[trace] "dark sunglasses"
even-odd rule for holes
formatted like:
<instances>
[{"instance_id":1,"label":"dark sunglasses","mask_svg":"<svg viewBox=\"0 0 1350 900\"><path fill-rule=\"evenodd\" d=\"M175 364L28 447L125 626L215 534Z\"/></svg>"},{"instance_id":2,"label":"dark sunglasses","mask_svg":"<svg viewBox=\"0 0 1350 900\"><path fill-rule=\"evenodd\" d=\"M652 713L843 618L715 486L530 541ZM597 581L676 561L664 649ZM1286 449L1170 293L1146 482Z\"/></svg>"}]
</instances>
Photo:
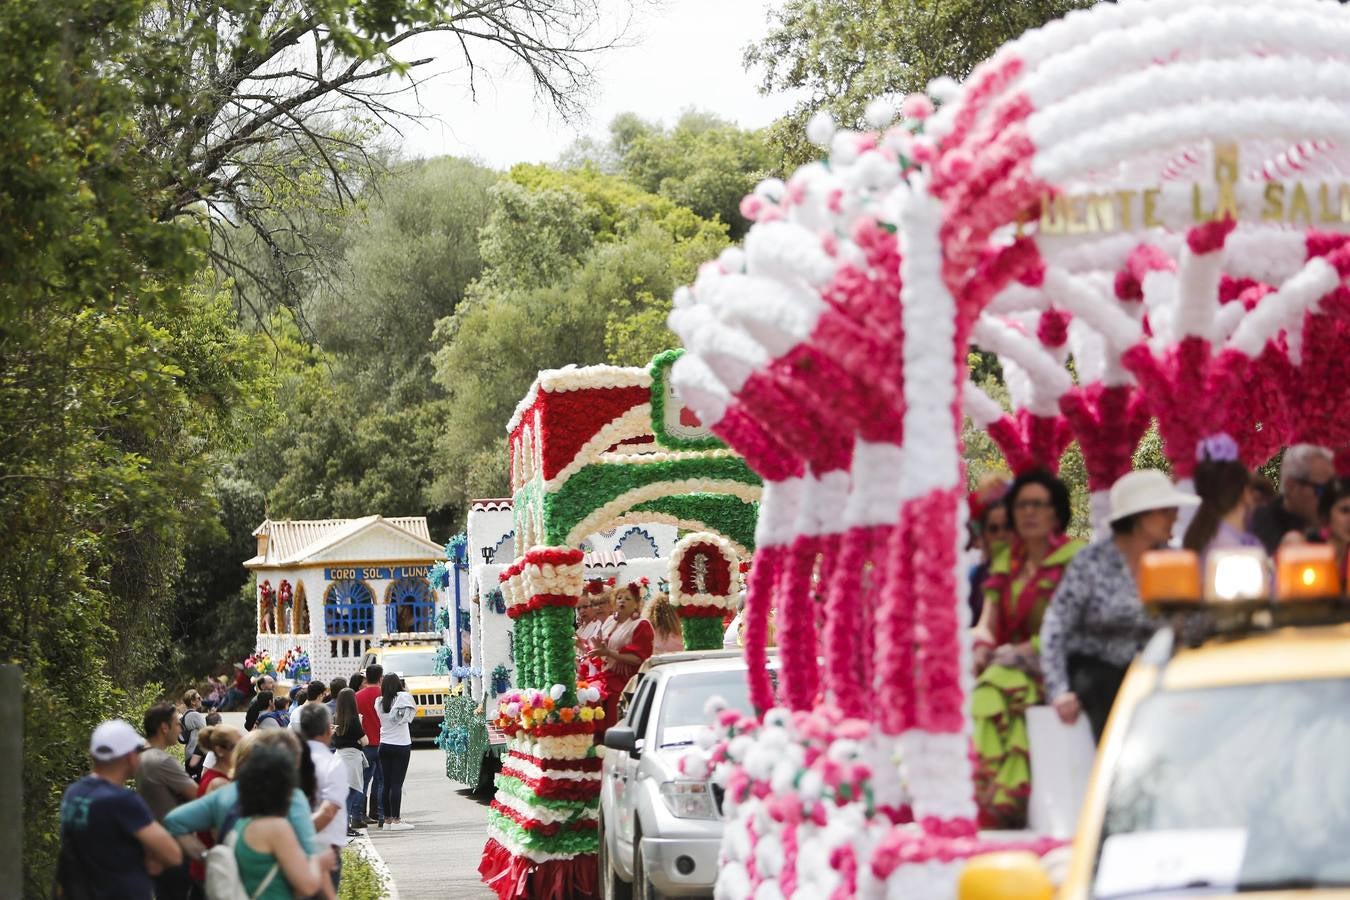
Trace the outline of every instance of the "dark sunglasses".
<instances>
[{"instance_id":1,"label":"dark sunglasses","mask_svg":"<svg viewBox=\"0 0 1350 900\"><path fill-rule=\"evenodd\" d=\"M1317 498L1321 498L1331 486L1332 481L1322 482L1316 482L1308 478L1300 477L1292 479L1307 486L1312 489Z\"/></svg>"}]
</instances>

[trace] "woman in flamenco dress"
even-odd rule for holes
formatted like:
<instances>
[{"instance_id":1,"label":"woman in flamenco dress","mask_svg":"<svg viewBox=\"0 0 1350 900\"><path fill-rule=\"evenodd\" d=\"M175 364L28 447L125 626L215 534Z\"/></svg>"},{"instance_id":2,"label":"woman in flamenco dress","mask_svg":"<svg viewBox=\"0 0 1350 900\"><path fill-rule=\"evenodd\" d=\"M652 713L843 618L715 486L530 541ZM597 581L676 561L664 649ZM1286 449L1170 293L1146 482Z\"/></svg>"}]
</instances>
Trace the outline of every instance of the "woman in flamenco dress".
<instances>
[{"instance_id":1,"label":"woman in flamenco dress","mask_svg":"<svg viewBox=\"0 0 1350 900\"><path fill-rule=\"evenodd\" d=\"M636 583L616 588L613 594L616 624L606 637L596 641L591 656L599 662L599 684L605 708L605 727L616 722L620 697L626 684L653 652L654 631L650 622L641 617L642 587Z\"/></svg>"},{"instance_id":2,"label":"woman in flamenco dress","mask_svg":"<svg viewBox=\"0 0 1350 900\"><path fill-rule=\"evenodd\" d=\"M1047 472L1038 470L1021 474L1010 487L1004 499L1013 539L995 550L984 585L984 607L973 633L977 682L971 697L975 747L979 758L976 787L982 826L1003 829L1026 828L1030 775L1025 712L1028 707L1043 702L1038 642L1039 627L1064 570L1083 544L1065 535L1071 514L1068 490L1061 481Z\"/></svg>"}]
</instances>

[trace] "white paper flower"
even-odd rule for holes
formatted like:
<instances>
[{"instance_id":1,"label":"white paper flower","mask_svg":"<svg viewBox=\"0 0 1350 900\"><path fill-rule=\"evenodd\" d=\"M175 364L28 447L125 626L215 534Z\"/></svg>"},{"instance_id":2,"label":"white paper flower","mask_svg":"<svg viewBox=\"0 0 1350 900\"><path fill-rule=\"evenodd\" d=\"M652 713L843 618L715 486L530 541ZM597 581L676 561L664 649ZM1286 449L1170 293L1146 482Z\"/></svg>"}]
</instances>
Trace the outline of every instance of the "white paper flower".
<instances>
[{"instance_id":1,"label":"white paper flower","mask_svg":"<svg viewBox=\"0 0 1350 900\"><path fill-rule=\"evenodd\" d=\"M828 147L835 133L836 128L833 118L828 112L820 111L812 116L806 127L806 134L809 141L819 147Z\"/></svg>"}]
</instances>

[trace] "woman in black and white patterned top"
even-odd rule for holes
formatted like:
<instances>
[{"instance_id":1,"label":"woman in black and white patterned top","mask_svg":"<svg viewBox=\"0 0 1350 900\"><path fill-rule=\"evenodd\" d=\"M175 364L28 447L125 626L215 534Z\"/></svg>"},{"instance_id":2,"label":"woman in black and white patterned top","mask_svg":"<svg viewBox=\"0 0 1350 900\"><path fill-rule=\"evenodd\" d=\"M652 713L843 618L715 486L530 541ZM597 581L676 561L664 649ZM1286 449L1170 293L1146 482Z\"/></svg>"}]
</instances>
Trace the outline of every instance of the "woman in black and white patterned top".
<instances>
[{"instance_id":1,"label":"woman in black and white patterned top","mask_svg":"<svg viewBox=\"0 0 1350 900\"><path fill-rule=\"evenodd\" d=\"M1110 490L1111 535L1080 551L1070 563L1052 599L1040 629L1042 663L1046 692L1062 721L1072 724L1081 712L1087 713L1095 738L1099 739L1127 667L1157 627L1139 601L1136 576L1142 555L1169 542L1181 506L1197 506L1199 498L1178 491L1167 476L1158 470L1143 470L1124 475Z\"/></svg>"}]
</instances>

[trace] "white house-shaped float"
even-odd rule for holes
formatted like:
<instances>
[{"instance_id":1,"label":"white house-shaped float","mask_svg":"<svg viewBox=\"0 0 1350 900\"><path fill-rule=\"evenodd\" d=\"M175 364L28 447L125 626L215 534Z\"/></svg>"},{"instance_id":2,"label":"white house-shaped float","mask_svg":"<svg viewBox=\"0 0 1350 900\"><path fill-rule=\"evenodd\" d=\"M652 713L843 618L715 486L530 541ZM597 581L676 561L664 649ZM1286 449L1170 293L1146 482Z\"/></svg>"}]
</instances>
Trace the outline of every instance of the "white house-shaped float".
<instances>
[{"instance_id":1,"label":"white house-shaped float","mask_svg":"<svg viewBox=\"0 0 1350 900\"><path fill-rule=\"evenodd\" d=\"M265 521L255 531L258 554L243 564L257 575L257 648L277 658L298 645L310 655L312 677L325 680L355 673L365 652L387 635L424 635L429 639L440 639L435 616L441 596L428 577L434 564L445 559L444 549L430 540L426 518L369 516L356 519Z\"/></svg>"}]
</instances>

